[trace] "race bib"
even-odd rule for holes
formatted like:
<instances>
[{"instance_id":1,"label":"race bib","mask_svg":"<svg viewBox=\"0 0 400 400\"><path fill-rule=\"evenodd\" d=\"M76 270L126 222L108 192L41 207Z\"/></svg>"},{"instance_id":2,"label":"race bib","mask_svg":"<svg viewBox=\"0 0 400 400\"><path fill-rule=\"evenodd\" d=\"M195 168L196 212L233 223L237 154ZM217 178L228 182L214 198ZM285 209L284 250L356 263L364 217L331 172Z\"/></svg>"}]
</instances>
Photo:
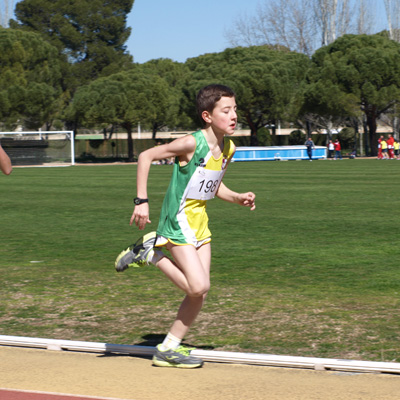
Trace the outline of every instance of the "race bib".
<instances>
[{"instance_id":1,"label":"race bib","mask_svg":"<svg viewBox=\"0 0 400 400\"><path fill-rule=\"evenodd\" d=\"M186 198L192 199L201 200L209 200L214 198L224 174L224 171L218 171L201 168L198 168L193 175L190 181L190 187Z\"/></svg>"}]
</instances>

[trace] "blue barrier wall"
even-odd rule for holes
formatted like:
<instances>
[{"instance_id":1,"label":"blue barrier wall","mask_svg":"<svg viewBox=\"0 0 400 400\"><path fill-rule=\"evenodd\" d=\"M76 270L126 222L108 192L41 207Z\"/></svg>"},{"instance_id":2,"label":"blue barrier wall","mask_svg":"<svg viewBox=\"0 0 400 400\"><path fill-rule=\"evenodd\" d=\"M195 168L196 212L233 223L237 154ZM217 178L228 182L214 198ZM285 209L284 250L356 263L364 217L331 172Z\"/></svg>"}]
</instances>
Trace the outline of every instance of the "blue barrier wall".
<instances>
[{"instance_id":1,"label":"blue barrier wall","mask_svg":"<svg viewBox=\"0 0 400 400\"><path fill-rule=\"evenodd\" d=\"M309 158L307 154L306 146L270 146L268 147L237 147L232 161L257 161L280 160L308 160ZM325 146L316 146L313 150L312 157L314 159L323 159L327 158L327 151Z\"/></svg>"}]
</instances>

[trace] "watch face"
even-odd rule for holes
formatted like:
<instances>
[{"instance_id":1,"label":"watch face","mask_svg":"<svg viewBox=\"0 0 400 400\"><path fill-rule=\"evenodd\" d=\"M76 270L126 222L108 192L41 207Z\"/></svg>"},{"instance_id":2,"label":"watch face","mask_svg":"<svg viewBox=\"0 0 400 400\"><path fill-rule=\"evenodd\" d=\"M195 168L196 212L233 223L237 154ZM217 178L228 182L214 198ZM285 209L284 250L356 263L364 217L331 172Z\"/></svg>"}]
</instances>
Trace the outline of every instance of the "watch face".
<instances>
[{"instance_id":1,"label":"watch face","mask_svg":"<svg viewBox=\"0 0 400 400\"><path fill-rule=\"evenodd\" d=\"M140 205L144 203L147 203L148 201L148 199L146 199L134 198L134 204L136 205Z\"/></svg>"}]
</instances>

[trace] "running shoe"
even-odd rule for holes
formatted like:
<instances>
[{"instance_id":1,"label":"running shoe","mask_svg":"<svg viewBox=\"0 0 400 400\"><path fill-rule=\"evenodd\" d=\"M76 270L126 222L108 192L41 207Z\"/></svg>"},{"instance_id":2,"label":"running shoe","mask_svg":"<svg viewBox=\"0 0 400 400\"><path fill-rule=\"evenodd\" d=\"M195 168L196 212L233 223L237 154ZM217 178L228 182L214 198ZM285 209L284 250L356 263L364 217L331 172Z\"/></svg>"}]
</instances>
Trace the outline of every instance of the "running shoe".
<instances>
[{"instance_id":1,"label":"running shoe","mask_svg":"<svg viewBox=\"0 0 400 400\"><path fill-rule=\"evenodd\" d=\"M153 250L156 239L156 232L152 232L147 234L142 237L135 243L130 246L119 254L115 262L115 268L117 272L121 272L125 270L129 267L141 267L149 264L149 260L154 255Z\"/></svg>"},{"instance_id":2,"label":"running shoe","mask_svg":"<svg viewBox=\"0 0 400 400\"><path fill-rule=\"evenodd\" d=\"M156 347L156 351L153 357L152 361L155 366L163 367L190 368L198 368L203 365L203 361L199 358L190 355L190 353L193 349L181 345L176 350L169 349L164 351L160 349L161 344Z\"/></svg>"}]
</instances>

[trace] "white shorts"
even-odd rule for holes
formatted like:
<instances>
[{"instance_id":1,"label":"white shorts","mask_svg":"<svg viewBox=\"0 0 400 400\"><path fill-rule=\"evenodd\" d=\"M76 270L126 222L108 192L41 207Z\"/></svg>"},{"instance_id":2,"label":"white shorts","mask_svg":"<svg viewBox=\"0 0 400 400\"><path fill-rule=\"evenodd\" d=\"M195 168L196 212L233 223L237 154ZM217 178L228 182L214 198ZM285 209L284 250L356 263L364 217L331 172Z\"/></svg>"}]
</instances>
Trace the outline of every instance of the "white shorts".
<instances>
[{"instance_id":1,"label":"white shorts","mask_svg":"<svg viewBox=\"0 0 400 400\"><path fill-rule=\"evenodd\" d=\"M169 243L180 246L187 245L193 245L196 249L201 247L203 245L211 242L211 237L209 237L200 241L193 242L189 243L175 243L174 241L163 236L157 235L157 238L154 247L162 247L168 244Z\"/></svg>"}]
</instances>

